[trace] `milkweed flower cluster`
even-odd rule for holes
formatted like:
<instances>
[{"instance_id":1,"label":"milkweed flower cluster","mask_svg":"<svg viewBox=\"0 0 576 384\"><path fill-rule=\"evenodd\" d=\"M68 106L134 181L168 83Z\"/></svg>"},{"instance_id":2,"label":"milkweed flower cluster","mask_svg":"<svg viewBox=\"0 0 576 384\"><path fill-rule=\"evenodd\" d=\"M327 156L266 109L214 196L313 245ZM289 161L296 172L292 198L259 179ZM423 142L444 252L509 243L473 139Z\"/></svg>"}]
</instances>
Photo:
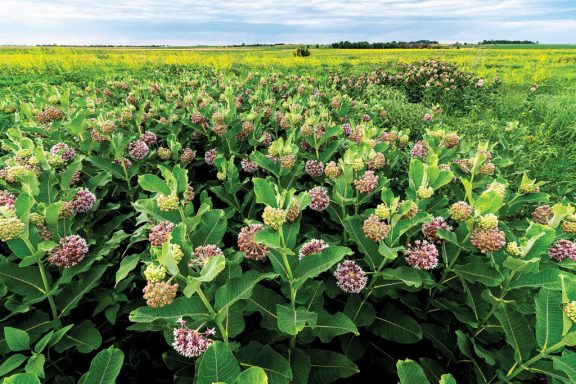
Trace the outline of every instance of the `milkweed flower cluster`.
<instances>
[{"instance_id":1,"label":"milkweed flower cluster","mask_svg":"<svg viewBox=\"0 0 576 384\"><path fill-rule=\"evenodd\" d=\"M172 284L169 282L160 281L158 282L150 282L144 287L143 291L144 295L143 296L146 301L147 305L153 308L160 308L164 306L172 303L177 294L178 284Z\"/></svg>"},{"instance_id":2,"label":"milkweed flower cluster","mask_svg":"<svg viewBox=\"0 0 576 384\"><path fill-rule=\"evenodd\" d=\"M480 227L475 229L474 229L470 237L471 242L481 253L485 253L489 252L493 253L498 251L504 247L506 243L504 232L500 231L497 227L494 227L486 229Z\"/></svg>"},{"instance_id":3,"label":"milkweed flower cluster","mask_svg":"<svg viewBox=\"0 0 576 384\"><path fill-rule=\"evenodd\" d=\"M149 148L147 144L143 141L141 140L137 140L137 141L130 143L128 147L128 152L131 157L136 160L141 160L145 158L148 154L149 152Z\"/></svg>"},{"instance_id":4,"label":"milkweed flower cluster","mask_svg":"<svg viewBox=\"0 0 576 384\"><path fill-rule=\"evenodd\" d=\"M163 243L167 242L170 234L174 227L174 224L166 221L160 223L153 227L151 232L148 237L150 242L152 246L162 246Z\"/></svg>"},{"instance_id":5,"label":"milkweed flower cluster","mask_svg":"<svg viewBox=\"0 0 576 384\"><path fill-rule=\"evenodd\" d=\"M330 201L327 191L324 187L317 186L313 188L308 192L311 197L311 202L309 206L312 210L317 211L322 211L329 207Z\"/></svg>"},{"instance_id":6,"label":"milkweed flower cluster","mask_svg":"<svg viewBox=\"0 0 576 384\"><path fill-rule=\"evenodd\" d=\"M212 257L220 255L224 255L223 251L215 245L211 244L202 245L195 248L190 261L190 265L205 265L209 260Z\"/></svg>"},{"instance_id":7,"label":"milkweed flower cluster","mask_svg":"<svg viewBox=\"0 0 576 384\"><path fill-rule=\"evenodd\" d=\"M261 260L267 257L269 250L265 245L257 243L255 240L255 236L259 231L263 229L263 224L251 224L241 228L238 236L237 243L240 251L244 253L247 259L256 260Z\"/></svg>"},{"instance_id":8,"label":"milkweed flower cluster","mask_svg":"<svg viewBox=\"0 0 576 384\"><path fill-rule=\"evenodd\" d=\"M78 235L72 235L59 239L61 240L58 245L48 253L47 261L50 263L60 267L71 267L82 261L89 250L86 240L82 237Z\"/></svg>"},{"instance_id":9,"label":"milkweed flower cluster","mask_svg":"<svg viewBox=\"0 0 576 384\"><path fill-rule=\"evenodd\" d=\"M65 143L60 142L62 143L58 143L51 148L50 153L53 155L57 155L61 156L63 160L68 161L72 160L76 155L76 151Z\"/></svg>"},{"instance_id":10,"label":"milkweed flower cluster","mask_svg":"<svg viewBox=\"0 0 576 384\"><path fill-rule=\"evenodd\" d=\"M165 211L167 212L171 211L176 210L180 207L180 201L177 195L176 194L164 195L160 194L157 198L157 203L158 207L161 211Z\"/></svg>"},{"instance_id":11,"label":"milkweed flower cluster","mask_svg":"<svg viewBox=\"0 0 576 384\"><path fill-rule=\"evenodd\" d=\"M443 217L434 217L431 221L422 225L422 231L424 235L430 242L435 243L441 243L444 241L438 235L437 231L441 229L444 230L451 231L452 227L446 223Z\"/></svg>"},{"instance_id":12,"label":"milkweed flower cluster","mask_svg":"<svg viewBox=\"0 0 576 384\"><path fill-rule=\"evenodd\" d=\"M411 154L412 158L417 158L425 161L428 153L428 149L427 146L425 142L421 140L416 143L411 151Z\"/></svg>"},{"instance_id":13,"label":"milkweed flower cluster","mask_svg":"<svg viewBox=\"0 0 576 384\"><path fill-rule=\"evenodd\" d=\"M485 230L497 228L498 226L499 221L497 216L493 214L489 213L479 217L477 223L479 227Z\"/></svg>"},{"instance_id":14,"label":"milkweed flower cluster","mask_svg":"<svg viewBox=\"0 0 576 384\"><path fill-rule=\"evenodd\" d=\"M472 207L467 203L463 201L460 201L453 204L450 208L450 215L453 220L462 222L467 220L472 217L473 211Z\"/></svg>"},{"instance_id":15,"label":"milkweed flower cluster","mask_svg":"<svg viewBox=\"0 0 576 384\"><path fill-rule=\"evenodd\" d=\"M353 182L355 187L359 192L368 194L375 190L378 185L379 177L378 175L375 175L373 171L366 171L364 175Z\"/></svg>"},{"instance_id":16,"label":"milkweed flower cluster","mask_svg":"<svg viewBox=\"0 0 576 384\"><path fill-rule=\"evenodd\" d=\"M282 209L278 208L274 208L270 206L266 206L263 213L262 218L265 224L273 229L278 229L283 225L286 220L286 212Z\"/></svg>"},{"instance_id":17,"label":"milkweed flower cluster","mask_svg":"<svg viewBox=\"0 0 576 384\"><path fill-rule=\"evenodd\" d=\"M324 171L324 165L321 161L313 160L307 160L305 164L305 170L308 175L312 177L317 177L322 175Z\"/></svg>"},{"instance_id":18,"label":"milkweed flower cluster","mask_svg":"<svg viewBox=\"0 0 576 384\"><path fill-rule=\"evenodd\" d=\"M572 241L564 239L559 240L553 245L548 249L548 256L552 259L559 262L565 259L571 259L576 261L576 243Z\"/></svg>"},{"instance_id":19,"label":"milkweed flower cluster","mask_svg":"<svg viewBox=\"0 0 576 384\"><path fill-rule=\"evenodd\" d=\"M75 194L71 202L72 206L77 213L85 213L92 209L96 201L96 197L94 193L85 188L82 188Z\"/></svg>"},{"instance_id":20,"label":"milkweed flower cluster","mask_svg":"<svg viewBox=\"0 0 576 384\"><path fill-rule=\"evenodd\" d=\"M536 207L532 214L533 219L538 223L546 225L549 221L552 218L553 214L552 208L548 205L542 205L537 207Z\"/></svg>"},{"instance_id":21,"label":"milkweed flower cluster","mask_svg":"<svg viewBox=\"0 0 576 384\"><path fill-rule=\"evenodd\" d=\"M17 217L9 217L7 218L0 218L0 241L6 242L17 238L21 235L25 228L25 224Z\"/></svg>"},{"instance_id":22,"label":"milkweed flower cluster","mask_svg":"<svg viewBox=\"0 0 576 384\"><path fill-rule=\"evenodd\" d=\"M301 259L308 256L318 254L322 252L325 249L329 248L329 244L327 244L324 240L318 239L312 239L307 242L303 244L299 252L299 258Z\"/></svg>"},{"instance_id":23,"label":"milkweed flower cluster","mask_svg":"<svg viewBox=\"0 0 576 384\"><path fill-rule=\"evenodd\" d=\"M172 345L175 351L181 355L188 358L200 356L212 345L213 341L207 337L215 334L214 329L208 329L203 333L202 333L195 329L190 329L186 327L186 321L181 319L178 321L180 326L173 329L173 341Z\"/></svg>"},{"instance_id":24,"label":"milkweed flower cluster","mask_svg":"<svg viewBox=\"0 0 576 384\"><path fill-rule=\"evenodd\" d=\"M572 322L576 323L576 301L572 301L568 303L567 303L564 308L564 311L566 315Z\"/></svg>"},{"instance_id":25,"label":"milkweed flower cluster","mask_svg":"<svg viewBox=\"0 0 576 384\"><path fill-rule=\"evenodd\" d=\"M425 240L417 240L414 244L409 246L405 253L405 260L408 265L416 269L428 270L436 268L438 266L439 258L439 254L437 248L431 243Z\"/></svg>"},{"instance_id":26,"label":"milkweed flower cluster","mask_svg":"<svg viewBox=\"0 0 576 384\"><path fill-rule=\"evenodd\" d=\"M364 235L369 239L377 243L385 239L388 235L391 229L391 227L386 223L380 220L380 219L376 214L372 214L364 221L363 228Z\"/></svg>"},{"instance_id":27,"label":"milkweed flower cluster","mask_svg":"<svg viewBox=\"0 0 576 384\"><path fill-rule=\"evenodd\" d=\"M337 265L337 267L334 273L338 287L348 293L360 293L366 286L368 279L365 273L359 265L354 260L345 260Z\"/></svg>"},{"instance_id":28,"label":"milkweed flower cluster","mask_svg":"<svg viewBox=\"0 0 576 384\"><path fill-rule=\"evenodd\" d=\"M144 277L145 275L146 280L152 283L156 283L162 281L166 276L167 271L165 267L162 265L149 264L144 272Z\"/></svg>"}]
</instances>

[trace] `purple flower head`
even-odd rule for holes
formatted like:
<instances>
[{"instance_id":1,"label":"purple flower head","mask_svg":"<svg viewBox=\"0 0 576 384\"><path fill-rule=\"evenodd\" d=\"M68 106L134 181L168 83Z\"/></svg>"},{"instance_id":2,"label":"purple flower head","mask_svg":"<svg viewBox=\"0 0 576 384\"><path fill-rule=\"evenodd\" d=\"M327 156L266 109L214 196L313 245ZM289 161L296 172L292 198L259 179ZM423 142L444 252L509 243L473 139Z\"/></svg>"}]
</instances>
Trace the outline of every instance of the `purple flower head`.
<instances>
[{"instance_id":1,"label":"purple flower head","mask_svg":"<svg viewBox=\"0 0 576 384\"><path fill-rule=\"evenodd\" d=\"M148 154L149 152L149 148L148 146L145 142L141 140L136 140L138 141L133 142L128 145L128 152L131 157L136 160L141 160L145 158Z\"/></svg>"},{"instance_id":2,"label":"purple flower head","mask_svg":"<svg viewBox=\"0 0 576 384\"><path fill-rule=\"evenodd\" d=\"M312 177L317 177L323 175L324 165L321 161L312 160L308 160L305 164L305 170L308 175Z\"/></svg>"},{"instance_id":3,"label":"purple flower head","mask_svg":"<svg viewBox=\"0 0 576 384\"><path fill-rule=\"evenodd\" d=\"M438 236L437 232L440 228L448 231L452 231L452 227L446 223L442 217L435 217L429 222L422 225L422 231L425 237L430 241L434 243L441 243L444 241Z\"/></svg>"},{"instance_id":4,"label":"purple flower head","mask_svg":"<svg viewBox=\"0 0 576 384\"><path fill-rule=\"evenodd\" d=\"M149 147L157 142L157 138L156 134L150 131L146 131L141 135L140 140L147 144Z\"/></svg>"},{"instance_id":5,"label":"purple flower head","mask_svg":"<svg viewBox=\"0 0 576 384\"><path fill-rule=\"evenodd\" d=\"M70 147L65 143L56 143L51 149L50 152L53 155L59 155L61 156L63 160L68 161L72 160L76 155L76 153L74 149Z\"/></svg>"},{"instance_id":6,"label":"purple flower head","mask_svg":"<svg viewBox=\"0 0 576 384\"><path fill-rule=\"evenodd\" d=\"M96 201L96 195L87 189L83 188L76 193L71 202L73 207L76 212L81 213L85 213L92 209Z\"/></svg>"},{"instance_id":7,"label":"purple flower head","mask_svg":"<svg viewBox=\"0 0 576 384\"><path fill-rule=\"evenodd\" d=\"M152 231L149 235L149 240L152 246L160 246L167 241L170 233L174 229L174 224L167 221L164 221L153 227Z\"/></svg>"},{"instance_id":8,"label":"purple flower head","mask_svg":"<svg viewBox=\"0 0 576 384\"><path fill-rule=\"evenodd\" d=\"M558 240L558 241L548 249L548 256L552 259L559 262L567 258L571 259L576 261L576 243L565 239Z\"/></svg>"},{"instance_id":9,"label":"purple flower head","mask_svg":"<svg viewBox=\"0 0 576 384\"><path fill-rule=\"evenodd\" d=\"M305 243L301 248L299 252L299 258L301 259L304 257L321 253L323 249L329 248L329 245L321 239L312 239Z\"/></svg>"},{"instance_id":10,"label":"purple flower head","mask_svg":"<svg viewBox=\"0 0 576 384\"><path fill-rule=\"evenodd\" d=\"M240 251L244 253L247 259L256 260L261 260L267 257L269 250L265 245L257 243L255 240L255 236L259 231L263 229L263 224L251 224L241 228L240 232L238 236L237 243Z\"/></svg>"},{"instance_id":11,"label":"purple flower head","mask_svg":"<svg viewBox=\"0 0 576 384\"><path fill-rule=\"evenodd\" d=\"M368 279L365 273L359 265L354 260L346 260L340 263L339 263L334 274L339 288L348 293L360 293L366 286Z\"/></svg>"},{"instance_id":12,"label":"purple flower head","mask_svg":"<svg viewBox=\"0 0 576 384\"><path fill-rule=\"evenodd\" d=\"M437 267L438 263L439 254L437 248L431 243L425 240L421 241L417 240L414 245L410 245L405 254L405 259L407 264L412 267L416 269L428 270L433 269Z\"/></svg>"},{"instance_id":13,"label":"purple flower head","mask_svg":"<svg viewBox=\"0 0 576 384\"><path fill-rule=\"evenodd\" d=\"M180 323L180 327L173 330L173 347L176 352L185 357L197 357L201 355L211 346L213 341L207 337L215 333L214 329L207 329L204 334L194 329L187 328L184 324Z\"/></svg>"},{"instance_id":14,"label":"purple flower head","mask_svg":"<svg viewBox=\"0 0 576 384\"><path fill-rule=\"evenodd\" d=\"M421 140L416 143L411 151L411 154L412 158L418 158L422 160L426 160L427 155L428 151L426 144L424 141Z\"/></svg>"},{"instance_id":15,"label":"purple flower head","mask_svg":"<svg viewBox=\"0 0 576 384\"><path fill-rule=\"evenodd\" d=\"M308 192L311 198L310 208L315 211L322 211L329 207L330 201L327 191L324 187L317 186L313 188Z\"/></svg>"},{"instance_id":16,"label":"purple flower head","mask_svg":"<svg viewBox=\"0 0 576 384\"><path fill-rule=\"evenodd\" d=\"M59 239L61 240L57 246L49 252L47 259L49 263L62 267L70 267L75 265L82 261L85 256L88 252L89 248L85 239L78 235L72 235Z\"/></svg>"}]
</instances>

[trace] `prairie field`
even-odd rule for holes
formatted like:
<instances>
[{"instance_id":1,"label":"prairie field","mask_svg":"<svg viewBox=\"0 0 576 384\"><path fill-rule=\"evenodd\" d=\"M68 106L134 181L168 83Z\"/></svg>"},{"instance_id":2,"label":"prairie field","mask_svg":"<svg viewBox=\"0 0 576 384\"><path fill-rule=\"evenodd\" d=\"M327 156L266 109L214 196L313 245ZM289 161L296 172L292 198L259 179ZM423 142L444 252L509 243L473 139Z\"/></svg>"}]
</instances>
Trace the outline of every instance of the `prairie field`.
<instances>
[{"instance_id":1,"label":"prairie field","mask_svg":"<svg viewBox=\"0 0 576 384\"><path fill-rule=\"evenodd\" d=\"M334 49L285 45L269 47L0 47L0 378L3 384L69 383L318 384L379 381L406 384L575 383L576 374L576 45L506 45L409 49Z\"/></svg>"}]
</instances>

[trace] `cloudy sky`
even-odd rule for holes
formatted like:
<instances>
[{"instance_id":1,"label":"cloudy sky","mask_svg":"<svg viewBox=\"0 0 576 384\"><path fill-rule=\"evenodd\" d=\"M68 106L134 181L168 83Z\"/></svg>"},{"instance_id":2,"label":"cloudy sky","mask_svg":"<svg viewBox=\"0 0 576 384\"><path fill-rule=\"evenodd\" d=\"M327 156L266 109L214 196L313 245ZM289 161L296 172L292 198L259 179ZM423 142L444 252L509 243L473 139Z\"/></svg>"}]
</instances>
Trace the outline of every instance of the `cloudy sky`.
<instances>
[{"instance_id":1,"label":"cloudy sky","mask_svg":"<svg viewBox=\"0 0 576 384\"><path fill-rule=\"evenodd\" d=\"M444 42L475 42L485 39L509 39L534 40L543 43L576 43L576 0L250 0L141 0L137 1L117 0L0 0L0 44L115 44L220 45L246 43L329 43L342 40L359 41L381 41L426 39Z\"/></svg>"}]
</instances>

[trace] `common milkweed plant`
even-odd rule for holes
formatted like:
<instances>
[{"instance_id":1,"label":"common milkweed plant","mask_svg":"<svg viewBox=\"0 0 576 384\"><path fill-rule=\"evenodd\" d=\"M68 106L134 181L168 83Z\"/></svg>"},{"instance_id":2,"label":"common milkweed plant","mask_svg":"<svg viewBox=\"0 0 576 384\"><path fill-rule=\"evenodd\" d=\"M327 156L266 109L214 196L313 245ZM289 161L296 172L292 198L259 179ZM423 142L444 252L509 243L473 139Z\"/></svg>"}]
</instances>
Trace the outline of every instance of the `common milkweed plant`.
<instances>
[{"instance_id":1,"label":"common milkweed plant","mask_svg":"<svg viewBox=\"0 0 576 384\"><path fill-rule=\"evenodd\" d=\"M510 165L490 143L467 143L455 130L435 121L441 110L437 106L409 131L396 129L377 101L368 99L353 79L330 74L332 81L286 74L242 74L201 70L159 75L160 80L99 81L92 84L13 90L1 115L3 130L0 190L0 288L2 328L0 373L7 383L131 382L137 370L167 372L176 383L322 383L379 377L410 384L532 382L540 378L555 383L576 381L576 275L576 217L573 204L540 191L542 183L525 176L506 179L500 169ZM472 89L467 95L494 92L490 86L467 74L453 91ZM435 69L427 63L421 73Z\"/></svg>"}]
</instances>

